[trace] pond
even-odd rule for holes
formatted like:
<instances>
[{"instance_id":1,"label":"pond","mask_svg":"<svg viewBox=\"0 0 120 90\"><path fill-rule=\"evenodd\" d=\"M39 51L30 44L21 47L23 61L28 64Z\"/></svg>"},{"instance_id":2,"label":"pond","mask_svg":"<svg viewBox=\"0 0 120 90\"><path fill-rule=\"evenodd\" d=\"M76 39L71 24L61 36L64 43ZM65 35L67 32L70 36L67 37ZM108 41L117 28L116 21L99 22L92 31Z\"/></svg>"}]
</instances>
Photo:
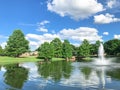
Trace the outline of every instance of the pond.
<instances>
[{"instance_id":1,"label":"pond","mask_svg":"<svg viewBox=\"0 0 120 90\"><path fill-rule=\"evenodd\" d=\"M62 61L45 63L37 62L29 62L16 64L12 64L0 66L1 70L0 71L0 90L120 90L120 59L118 58L112 58L111 60L115 61L112 64L108 65L94 65L93 62L70 62Z\"/></svg>"}]
</instances>

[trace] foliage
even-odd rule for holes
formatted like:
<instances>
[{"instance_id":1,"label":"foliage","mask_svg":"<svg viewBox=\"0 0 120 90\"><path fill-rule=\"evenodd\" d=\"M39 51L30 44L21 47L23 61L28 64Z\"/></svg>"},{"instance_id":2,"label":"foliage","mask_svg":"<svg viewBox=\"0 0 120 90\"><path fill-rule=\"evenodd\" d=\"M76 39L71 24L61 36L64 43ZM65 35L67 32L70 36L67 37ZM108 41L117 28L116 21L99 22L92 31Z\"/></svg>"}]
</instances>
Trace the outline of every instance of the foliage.
<instances>
[{"instance_id":1,"label":"foliage","mask_svg":"<svg viewBox=\"0 0 120 90\"><path fill-rule=\"evenodd\" d=\"M78 51L78 47L75 46L71 44L72 50L72 54L73 56L77 56Z\"/></svg>"},{"instance_id":2,"label":"foliage","mask_svg":"<svg viewBox=\"0 0 120 90\"><path fill-rule=\"evenodd\" d=\"M112 39L114 40L110 40L104 43L104 47L105 51L108 55L118 55L116 54L120 53L120 40L116 39Z\"/></svg>"},{"instance_id":3,"label":"foliage","mask_svg":"<svg viewBox=\"0 0 120 90\"><path fill-rule=\"evenodd\" d=\"M54 45L47 43L49 42L45 42L42 44L41 45L38 50L39 51L39 55L40 59L41 57L46 60L48 61L48 60L52 59L53 55L54 55L53 46Z\"/></svg>"},{"instance_id":4,"label":"foliage","mask_svg":"<svg viewBox=\"0 0 120 90\"><path fill-rule=\"evenodd\" d=\"M62 57L62 43L59 38L55 38L55 39L51 41L51 45L52 44L54 48L53 47L54 53L54 57L58 58L61 57Z\"/></svg>"},{"instance_id":5,"label":"foliage","mask_svg":"<svg viewBox=\"0 0 120 90\"><path fill-rule=\"evenodd\" d=\"M19 55L21 55L23 53L27 52L29 49L29 44L28 46L29 42L25 39L24 35L21 30L15 30L9 38L7 42L6 51L8 56L19 57Z\"/></svg>"},{"instance_id":6,"label":"foliage","mask_svg":"<svg viewBox=\"0 0 120 90\"><path fill-rule=\"evenodd\" d=\"M98 49L100 45L100 41L98 39L98 42L97 40L95 44L91 44L90 53L92 55L98 54Z\"/></svg>"},{"instance_id":7,"label":"foliage","mask_svg":"<svg viewBox=\"0 0 120 90\"><path fill-rule=\"evenodd\" d=\"M3 54L3 50L1 46L0 47L0 56L4 55Z\"/></svg>"},{"instance_id":8,"label":"foliage","mask_svg":"<svg viewBox=\"0 0 120 90\"><path fill-rule=\"evenodd\" d=\"M83 56L86 57L90 55L90 46L89 42L85 39L82 43L80 47L79 48L78 54L79 56Z\"/></svg>"},{"instance_id":9,"label":"foliage","mask_svg":"<svg viewBox=\"0 0 120 90\"><path fill-rule=\"evenodd\" d=\"M72 57L72 47L68 40L64 40L62 48L63 50L63 57L67 59L68 59Z\"/></svg>"}]
</instances>

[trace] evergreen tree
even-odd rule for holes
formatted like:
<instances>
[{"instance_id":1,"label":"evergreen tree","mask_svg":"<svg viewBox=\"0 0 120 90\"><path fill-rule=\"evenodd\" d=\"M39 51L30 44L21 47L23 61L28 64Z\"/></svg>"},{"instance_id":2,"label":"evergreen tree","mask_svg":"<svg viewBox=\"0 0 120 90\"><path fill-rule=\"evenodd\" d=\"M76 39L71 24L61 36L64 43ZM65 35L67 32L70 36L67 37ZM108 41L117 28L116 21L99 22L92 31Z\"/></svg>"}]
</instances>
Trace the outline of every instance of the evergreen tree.
<instances>
[{"instance_id":1,"label":"evergreen tree","mask_svg":"<svg viewBox=\"0 0 120 90\"><path fill-rule=\"evenodd\" d=\"M63 49L62 47L63 51L63 57L67 59L67 60L72 57L72 47L68 40L64 40L63 45Z\"/></svg>"},{"instance_id":2,"label":"evergreen tree","mask_svg":"<svg viewBox=\"0 0 120 90\"><path fill-rule=\"evenodd\" d=\"M62 57L62 43L60 39L59 38L55 38L54 41L53 39L51 43L54 47L54 57L58 57L56 58L61 57Z\"/></svg>"},{"instance_id":3,"label":"evergreen tree","mask_svg":"<svg viewBox=\"0 0 120 90\"><path fill-rule=\"evenodd\" d=\"M85 39L82 43L80 47L79 48L78 54L79 56L83 56L86 57L90 55L90 46L89 42Z\"/></svg>"},{"instance_id":4,"label":"evergreen tree","mask_svg":"<svg viewBox=\"0 0 120 90\"><path fill-rule=\"evenodd\" d=\"M25 39L24 35L21 30L15 30L9 38L7 42L7 45L5 50L6 50L8 56L19 57L19 55L21 55L23 53L27 52L29 49L29 42Z\"/></svg>"},{"instance_id":5,"label":"evergreen tree","mask_svg":"<svg viewBox=\"0 0 120 90\"><path fill-rule=\"evenodd\" d=\"M48 43L49 42L45 42L42 44L41 45L38 50L39 52L39 57L42 58L44 58L47 62L50 58L51 60L54 54L53 45Z\"/></svg>"}]
</instances>

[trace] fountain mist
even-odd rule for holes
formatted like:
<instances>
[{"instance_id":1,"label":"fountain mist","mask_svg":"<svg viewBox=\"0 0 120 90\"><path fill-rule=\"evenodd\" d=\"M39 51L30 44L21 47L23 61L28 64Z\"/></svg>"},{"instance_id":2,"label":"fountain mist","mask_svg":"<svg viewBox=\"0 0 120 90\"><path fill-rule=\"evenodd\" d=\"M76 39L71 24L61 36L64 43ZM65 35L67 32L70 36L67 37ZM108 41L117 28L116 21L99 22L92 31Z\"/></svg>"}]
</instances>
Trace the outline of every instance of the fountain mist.
<instances>
[{"instance_id":1,"label":"fountain mist","mask_svg":"<svg viewBox=\"0 0 120 90\"><path fill-rule=\"evenodd\" d=\"M108 65L109 62L104 58L104 48L102 43L101 42L98 50L98 58L99 59L95 60L95 64L100 65Z\"/></svg>"},{"instance_id":2,"label":"fountain mist","mask_svg":"<svg viewBox=\"0 0 120 90\"><path fill-rule=\"evenodd\" d=\"M98 50L98 54L99 58L101 61L101 63L104 63L105 62L104 55L104 48L102 43L101 42Z\"/></svg>"}]
</instances>

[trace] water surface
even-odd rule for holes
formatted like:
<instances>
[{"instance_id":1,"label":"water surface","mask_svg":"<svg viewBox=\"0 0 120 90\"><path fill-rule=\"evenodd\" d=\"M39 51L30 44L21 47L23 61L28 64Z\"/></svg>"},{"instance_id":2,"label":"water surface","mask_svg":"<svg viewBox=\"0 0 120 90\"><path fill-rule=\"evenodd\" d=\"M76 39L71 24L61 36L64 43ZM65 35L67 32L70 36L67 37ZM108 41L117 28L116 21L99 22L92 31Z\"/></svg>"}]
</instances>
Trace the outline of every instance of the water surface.
<instances>
[{"instance_id":1,"label":"water surface","mask_svg":"<svg viewBox=\"0 0 120 90\"><path fill-rule=\"evenodd\" d=\"M0 71L0 90L120 90L120 65L119 63L120 59L118 58L113 58L110 60L115 61L111 63L113 64L103 66L95 65L91 62L68 62L62 61L45 63L35 62L20 63L16 64L12 64L0 66L1 70Z\"/></svg>"}]
</instances>

